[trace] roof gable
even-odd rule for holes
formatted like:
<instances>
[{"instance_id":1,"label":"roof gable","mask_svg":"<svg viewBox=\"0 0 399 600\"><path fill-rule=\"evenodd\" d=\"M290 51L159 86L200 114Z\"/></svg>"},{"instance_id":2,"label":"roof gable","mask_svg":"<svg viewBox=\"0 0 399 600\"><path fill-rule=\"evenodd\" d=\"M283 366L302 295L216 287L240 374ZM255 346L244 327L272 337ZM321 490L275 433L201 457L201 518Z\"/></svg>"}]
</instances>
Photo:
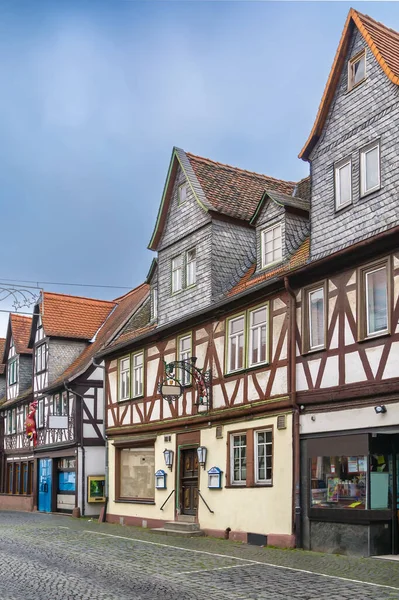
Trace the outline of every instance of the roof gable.
<instances>
[{"instance_id":1,"label":"roof gable","mask_svg":"<svg viewBox=\"0 0 399 600\"><path fill-rule=\"evenodd\" d=\"M5 352L8 352L11 341L12 340L14 344L16 354L32 354L32 350L28 347L32 321L32 317L11 313L9 323L9 329L7 335L5 347Z\"/></svg>"},{"instance_id":2,"label":"roof gable","mask_svg":"<svg viewBox=\"0 0 399 600\"><path fill-rule=\"evenodd\" d=\"M354 9L350 9L345 24L331 70L326 84L320 104L312 130L307 141L299 155L303 160L308 160L311 152L320 137L344 66L353 29L357 27L381 68L393 84L399 85L399 33L376 21L367 15L363 15Z\"/></svg>"},{"instance_id":3,"label":"roof gable","mask_svg":"<svg viewBox=\"0 0 399 600\"><path fill-rule=\"evenodd\" d=\"M282 207L285 209L293 209L305 215L308 215L310 208L310 204L308 201L298 197L277 192L268 190L266 190L263 194L250 221L251 225L255 225L263 208L267 202L272 202L278 206Z\"/></svg>"}]
</instances>

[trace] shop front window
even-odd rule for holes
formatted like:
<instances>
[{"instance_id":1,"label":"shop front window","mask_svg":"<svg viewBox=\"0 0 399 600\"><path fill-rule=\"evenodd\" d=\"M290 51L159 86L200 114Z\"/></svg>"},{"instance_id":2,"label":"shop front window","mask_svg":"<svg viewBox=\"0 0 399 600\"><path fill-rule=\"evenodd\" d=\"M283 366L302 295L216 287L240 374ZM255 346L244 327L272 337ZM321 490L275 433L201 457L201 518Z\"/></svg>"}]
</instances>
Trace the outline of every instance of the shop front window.
<instances>
[{"instance_id":1,"label":"shop front window","mask_svg":"<svg viewBox=\"0 0 399 600\"><path fill-rule=\"evenodd\" d=\"M319 508L362 509L368 508L367 503L367 486L368 456L339 456L331 457L321 456L311 458L311 506Z\"/></svg>"}]
</instances>

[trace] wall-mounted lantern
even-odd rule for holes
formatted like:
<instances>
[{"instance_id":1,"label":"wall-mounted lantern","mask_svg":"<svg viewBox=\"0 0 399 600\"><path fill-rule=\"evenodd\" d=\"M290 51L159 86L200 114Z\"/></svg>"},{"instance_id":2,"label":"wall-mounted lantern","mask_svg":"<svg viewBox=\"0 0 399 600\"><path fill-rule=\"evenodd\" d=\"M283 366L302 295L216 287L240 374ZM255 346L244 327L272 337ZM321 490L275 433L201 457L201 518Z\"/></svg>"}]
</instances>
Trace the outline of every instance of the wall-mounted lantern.
<instances>
[{"instance_id":1,"label":"wall-mounted lantern","mask_svg":"<svg viewBox=\"0 0 399 600\"><path fill-rule=\"evenodd\" d=\"M165 449L163 453L164 454L165 464L170 470L172 470L174 453L173 450L167 449Z\"/></svg>"},{"instance_id":2,"label":"wall-mounted lantern","mask_svg":"<svg viewBox=\"0 0 399 600\"><path fill-rule=\"evenodd\" d=\"M207 452L207 448L203 446L199 446L197 449L197 453L198 461L199 465L200 465L205 469L206 460Z\"/></svg>"},{"instance_id":3,"label":"wall-mounted lantern","mask_svg":"<svg viewBox=\"0 0 399 600\"><path fill-rule=\"evenodd\" d=\"M155 474L155 485L156 489L166 489L166 480L167 474L166 472L162 470L158 470Z\"/></svg>"},{"instance_id":4,"label":"wall-mounted lantern","mask_svg":"<svg viewBox=\"0 0 399 600\"><path fill-rule=\"evenodd\" d=\"M212 468L208 470L208 488L211 489L221 489L222 485L221 483L222 475L222 471L217 467L212 467Z\"/></svg>"}]
</instances>

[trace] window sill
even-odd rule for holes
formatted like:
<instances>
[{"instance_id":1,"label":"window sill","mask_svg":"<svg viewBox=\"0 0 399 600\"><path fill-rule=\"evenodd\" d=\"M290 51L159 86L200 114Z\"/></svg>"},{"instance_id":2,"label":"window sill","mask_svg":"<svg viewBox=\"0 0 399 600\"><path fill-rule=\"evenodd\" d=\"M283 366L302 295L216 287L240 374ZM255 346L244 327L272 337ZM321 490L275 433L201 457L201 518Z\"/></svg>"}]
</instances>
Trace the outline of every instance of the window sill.
<instances>
[{"instance_id":1,"label":"window sill","mask_svg":"<svg viewBox=\"0 0 399 600\"><path fill-rule=\"evenodd\" d=\"M255 483L250 485L242 484L235 484L225 485L224 487L227 489L238 489L259 488L268 488L273 487L273 483Z\"/></svg>"},{"instance_id":2,"label":"window sill","mask_svg":"<svg viewBox=\"0 0 399 600\"><path fill-rule=\"evenodd\" d=\"M302 356L305 356L312 355L326 351L326 347L324 345L323 347L312 349L307 349L302 351Z\"/></svg>"},{"instance_id":3,"label":"window sill","mask_svg":"<svg viewBox=\"0 0 399 600\"><path fill-rule=\"evenodd\" d=\"M154 500L134 499L115 499L114 502L117 503L137 504L155 505L155 501Z\"/></svg>"},{"instance_id":4,"label":"window sill","mask_svg":"<svg viewBox=\"0 0 399 600\"><path fill-rule=\"evenodd\" d=\"M375 193L380 192L381 190L381 185L379 185L379 186L373 189L360 194L359 199L362 200L365 198L367 198Z\"/></svg>"},{"instance_id":5,"label":"window sill","mask_svg":"<svg viewBox=\"0 0 399 600\"><path fill-rule=\"evenodd\" d=\"M367 77L366 77L360 81L352 86L347 88L346 94L349 94L360 86L367 81Z\"/></svg>"},{"instance_id":6,"label":"window sill","mask_svg":"<svg viewBox=\"0 0 399 600\"><path fill-rule=\"evenodd\" d=\"M44 373L48 370L45 368L39 371L35 371L35 375L39 375Z\"/></svg>"},{"instance_id":7,"label":"window sill","mask_svg":"<svg viewBox=\"0 0 399 600\"><path fill-rule=\"evenodd\" d=\"M237 375L246 374L244 373L250 372L270 366L270 362L267 362L259 364L252 366L243 368L235 371L224 373L224 377L231 377Z\"/></svg>"},{"instance_id":8,"label":"window sill","mask_svg":"<svg viewBox=\"0 0 399 600\"><path fill-rule=\"evenodd\" d=\"M338 207L335 202L335 214L340 213L346 210L347 210L353 206L353 200L350 202Z\"/></svg>"},{"instance_id":9,"label":"window sill","mask_svg":"<svg viewBox=\"0 0 399 600\"><path fill-rule=\"evenodd\" d=\"M262 265L260 269L259 268L259 272L264 272L272 268L274 268L278 265L283 263L284 262L284 258L282 258L278 260L273 262L266 265Z\"/></svg>"},{"instance_id":10,"label":"window sill","mask_svg":"<svg viewBox=\"0 0 399 600\"><path fill-rule=\"evenodd\" d=\"M385 332L380 332L363 337L358 339L358 343L364 343L369 342L375 339L378 339L390 336L391 335L390 331L383 331Z\"/></svg>"},{"instance_id":11,"label":"window sill","mask_svg":"<svg viewBox=\"0 0 399 600\"><path fill-rule=\"evenodd\" d=\"M144 398L145 396L143 393L142 395L128 398L126 399L118 399L117 403L120 404L124 404L124 403L136 401Z\"/></svg>"}]
</instances>

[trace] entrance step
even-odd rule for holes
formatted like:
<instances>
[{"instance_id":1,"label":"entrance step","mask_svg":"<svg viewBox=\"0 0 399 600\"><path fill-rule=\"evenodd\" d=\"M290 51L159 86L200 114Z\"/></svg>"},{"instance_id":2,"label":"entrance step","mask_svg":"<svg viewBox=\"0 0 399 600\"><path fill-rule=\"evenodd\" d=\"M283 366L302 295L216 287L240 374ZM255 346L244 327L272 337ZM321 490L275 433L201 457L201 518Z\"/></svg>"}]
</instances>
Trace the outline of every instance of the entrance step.
<instances>
[{"instance_id":1,"label":"entrance step","mask_svg":"<svg viewBox=\"0 0 399 600\"><path fill-rule=\"evenodd\" d=\"M177 516L177 520L178 522L195 523L195 516L193 515L184 515L182 514Z\"/></svg>"},{"instance_id":2,"label":"entrance step","mask_svg":"<svg viewBox=\"0 0 399 600\"><path fill-rule=\"evenodd\" d=\"M200 529L198 523L188 522L183 522L176 521L165 523L164 528L157 528L151 529L151 531L159 533L166 535L172 535L186 537L192 537L203 536L204 532Z\"/></svg>"}]
</instances>

